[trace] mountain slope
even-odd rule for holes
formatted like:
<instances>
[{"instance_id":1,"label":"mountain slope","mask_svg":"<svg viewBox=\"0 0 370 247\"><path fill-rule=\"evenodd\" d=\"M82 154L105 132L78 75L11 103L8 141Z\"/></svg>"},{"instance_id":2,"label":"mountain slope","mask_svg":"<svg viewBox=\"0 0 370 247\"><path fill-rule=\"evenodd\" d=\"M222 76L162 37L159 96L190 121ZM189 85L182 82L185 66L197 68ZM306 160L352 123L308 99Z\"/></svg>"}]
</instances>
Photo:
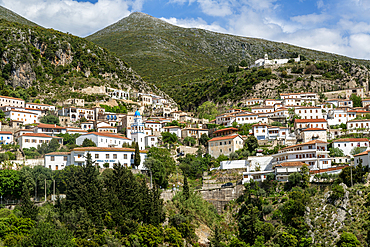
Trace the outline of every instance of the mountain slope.
<instances>
[{"instance_id":1,"label":"mountain slope","mask_svg":"<svg viewBox=\"0 0 370 247\"><path fill-rule=\"evenodd\" d=\"M0 94L15 97L21 97L27 99L31 96L45 99L49 103L63 102L67 98L85 97L86 101L102 100L102 96L86 98L87 96L81 93L83 88L107 85L111 87L132 91L151 92L166 96L153 85L145 82L123 61L108 51L85 39L53 30L39 27L33 27L0 19L0 67L1 71L0 84Z\"/></svg>"},{"instance_id":2,"label":"mountain slope","mask_svg":"<svg viewBox=\"0 0 370 247\"><path fill-rule=\"evenodd\" d=\"M31 26L38 26L38 25L28 20L8 9L4 7L0 6L0 19L3 19L11 22L15 22L26 25Z\"/></svg>"},{"instance_id":3,"label":"mountain slope","mask_svg":"<svg viewBox=\"0 0 370 247\"><path fill-rule=\"evenodd\" d=\"M250 64L256 59L263 57L266 52L270 58L287 58L302 55L308 59L348 61L366 65L370 64L369 61L353 59L338 55L306 49L291 45L259 39L242 37L217 33L205 30L190 28L190 29L178 27L142 13L132 13L129 17L125 18L110 26L86 38L114 52L126 61L147 80L152 81L160 88L174 98L179 95L186 95L185 89L193 86L198 83L208 82L219 78L229 65L237 64L243 60ZM177 102L187 109L187 102ZM202 102L196 102L197 106Z\"/></svg>"}]
</instances>

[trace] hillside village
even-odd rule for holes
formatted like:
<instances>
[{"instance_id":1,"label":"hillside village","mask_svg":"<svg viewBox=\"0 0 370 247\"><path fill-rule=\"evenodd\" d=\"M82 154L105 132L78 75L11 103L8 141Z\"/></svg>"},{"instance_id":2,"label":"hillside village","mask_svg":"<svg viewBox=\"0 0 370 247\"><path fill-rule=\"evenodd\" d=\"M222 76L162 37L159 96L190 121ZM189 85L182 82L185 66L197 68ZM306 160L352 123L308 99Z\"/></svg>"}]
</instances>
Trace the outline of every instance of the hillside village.
<instances>
[{"instance_id":1,"label":"hillside village","mask_svg":"<svg viewBox=\"0 0 370 247\"><path fill-rule=\"evenodd\" d=\"M230 109L213 119L198 119L194 113L179 111L177 105L163 97L154 94L120 90L113 88L105 87L99 91L105 92L109 100L91 108L86 108L84 99L72 98L58 105L26 102L24 99L0 96L0 107L4 114L1 135L1 142L5 147L12 146L13 155L8 152L10 148L4 149L8 156L3 156L3 160L11 159L17 165L42 165L53 170L59 170L71 165L82 165L88 152L92 154L93 159L100 168L112 168L114 164L120 163L138 170L147 170L144 163L149 147L166 147L179 143L172 153L175 158L190 154L195 154L200 149L214 158L221 161L220 167L211 169L236 169L241 168L245 170L242 179L243 183L251 180L264 181L268 174L274 173L277 181L287 181L290 174L299 171L303 165L308 165L312 175L324 173L339 173L342 168L360 163L368 166L368 158L370 122L370 106L369 91L363 88L354 88L324 93L332 98L321 99L318 93L301 92L291 93L283 93L276 99L248 98L237 105L242 109ZM108 112L106 106L107 102L114 105L131 104L131 109L138 109L128 113ZM266 55L264 59L257 60L254 66L274 66L287 63L288 59L272 62ZM49 145L53 142L62 148L49 153L35 152L43 145ZM133 166L136 143L142 157L140 166ZM256 141L256 148L248 153L243 152L248 144ZM75 143L67 143L63 138L74 136ZM89 90L96 92L96 87Z\"/></svg>"}]
</instances>

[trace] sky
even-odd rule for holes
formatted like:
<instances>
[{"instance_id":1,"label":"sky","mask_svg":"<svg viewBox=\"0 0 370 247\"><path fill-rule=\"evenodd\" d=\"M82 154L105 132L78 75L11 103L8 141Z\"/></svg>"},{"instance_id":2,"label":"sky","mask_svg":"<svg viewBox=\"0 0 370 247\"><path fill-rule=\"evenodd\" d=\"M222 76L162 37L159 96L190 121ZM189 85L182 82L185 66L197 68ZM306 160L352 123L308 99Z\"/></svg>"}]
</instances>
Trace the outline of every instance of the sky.
<instances>
[{"instance_id":1,"label":"sky","mask_svg":"<svg viewBox=\"0 0 370 247\"><path fill-rule=\"evenodd\" d=\"M370 4L370 0L238 0L87 0L0 0L0 5L5 7L42 26L84 37L112 24L134 12L139 11L161 19L175 25L186 27L193 27L242 36L261 38L274 41L283 42L304 47L348 56L356 58L370 59Z\"/></svg>"}]
</instances>

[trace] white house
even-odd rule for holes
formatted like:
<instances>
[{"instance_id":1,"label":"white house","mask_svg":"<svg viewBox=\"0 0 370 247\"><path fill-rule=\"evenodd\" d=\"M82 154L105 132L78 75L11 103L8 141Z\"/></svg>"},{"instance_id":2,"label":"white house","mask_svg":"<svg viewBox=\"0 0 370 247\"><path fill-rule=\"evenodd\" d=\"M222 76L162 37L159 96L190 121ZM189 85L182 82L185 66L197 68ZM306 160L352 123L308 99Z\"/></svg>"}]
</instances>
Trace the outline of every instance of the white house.
<instances>
[{"instance_id":1,"label":"white house","mask_svg":"<svg viewBox=\"0 0 370 247\"><path fill-rule=\"evenodd\" d=\"M77 138L76 139L76 145L82 146L83 142L85 139L89 139L95 143L97 147L122 147L123 143L131 144L132 140L126 137L121 136L116 134L107 133L95 132L89 132L89 133L82 135Z\"/></svg>"},{"instance_id":2,"label":"white house","mask_svg":"<svg viewBox=\"0 0 370 247\"><path fill-rule=\"evenodd\" d=\"M251 110L252 113L270 113L274 112L274 107L272 106L260 106L256 107L252 107Z\"/></svg>"},{"instance_id":3,"label":"white house","mask_svg":"<svg viewBox=\"0 0 370 247\"><path fill-rule=\"evenodd\" d=\"M274 169L277 182L278 181L288 181L288 178L290 174L295 172L299 172L303 165L308 165L303 162L299 161L286 161L288 162L283 162L276 165L275 165Z\"/></svg>"},{"instance_id":4,"label":"white house","mask_svg":"<svg viewBox=\"0 0 370 247\"><path fill-rule=\"evenodd\" d=\"M329 99L325 102L333 104L336 107L348 107L352 108L353 107L353 103L352 100L346 99Z\"/></svg>"},{"instance_id":5,"label":"white house","mask_svg":"<svg viewBox=\"0 0 370 247\"><path fill-rule=\"evenodd\" d=\"M370 127L370 119L355 119L347 122L347 129L349 132L350 133L355 133L368 132Z\"/></svg>"},{"instance_id":6,"label":"white house","mask_svg":"<svg viewBox=\"0 0 370 247\"><path fill-rule=\"evenodd\" d=\"M198 139L204 134L206 134L208 137L208 129L192 128L186 128L181 130L181 134L182 138L191 137L196 138L194 139Z\"/></svg>"},{"instance_id":7,"label":"white house","mask_svg":"<svg viewBox=\"0 0 370 247\"><path fill-rule=\"evenodd\" d=\"M104 164L108 163L109 168L113 168L113 165L119 163L127 167L131 167L134 162L135 149L129 148L114 148L92 147L82 147L80 148L75 148L71 153L71 165L82 165L86 162L87 153L91 153L92 161L95 162L100 168L104 168ZM146 170L144 167L144 162L146 158L147 154L147 150L140 150L140 166L136 169L142 170Z\"/></svg>"},{"instance_id":8,"label":"white house","mask_svg":"<svg viewBox=\"0 0 370 247\"><path fill-rule=\"evenodd\" d=\"M81 129L88 131L89 130L94 129L94 123L92 122L84 122L80 124Z\"/></svg>"},{"instance_id":9,"label":"white house","mask_svg":"<svg viewBox=\"0 0 370 247\"><path fill-rule=\"evenodd\" d=\"M296 115L300 116L302 120L303 119L323 119L323 115L321 107L296 107L294 110Z\"/></svg>"},{"instance_id":10,"label":"white house","mask_svg":"<svg viewBox=\"0 0 370 247\"><path fill-rule=\"evenodd\" d=\"M19 98L15 98L6 96L0 96L0 106L7 106L16 107L20 107L24 108L25 106L25 100Z\"/></svg>"},{"instance_id":11,"label":"white house","mask_svg":"<svg viewBox=\"0 0 370 247\"><path fill-rule=\"evenodd\" d=\"M25 148L29 148L33 147L36 148L44 143L48 143L47 144L53 139L53 137L45 134L39 133L27 133L22 135L17 138L18 144L19 144L21 149ZM61 138L57 138L59 143L62 144L63 144L63 139Z\"/></svg>"},{"instance_id":12,"label":"white house","mask_svg":"<svg viewBox=\"0 0 370 247\"><path fill-rule=\"evenodd\" d=\"M328 129L328 125L326 120L324 119L295 119L294 126L295 129L298 134L299 134L302 129L311 128L315 128Z\"/></svg>"},{"instance_id":13,"label":"white house","mask_svg":"<svg viewBox=\"0 0 370 247\"><path fill-rule=\"evenodd\" d=\"M67 129L64 127L59 126L55 124L47 124L39 123L34 129L34 133L42 133L48 135L54 136L59 134L63 134L67 133Z\"/></svg>"},{"instance_id":14,"label":"white house","mask_svg":"<svg viewBox=\"0 0 370 247\"><path fill-rule=\"evenodd\" d=\"M251 98L253 99L248 99L245 101L245 105L248 106L261 104L265 101L263 99L257 98Z\"/></svg>"},{"instance_id":15,"label":"white house","mask_svg":"<svg viewBox=\"0 0 370 247\"><path fill-rule=\"evenodd\" d=\"M351 152L354 148L359 147L365 149L362 151L369 149L369 140L366 138L345 138L343 139L334 140L333 142L333 146L334 148L338 148L342 150L345 156L348 156L353 157L351 154Z\"/></svg>"},{"instance_id":16,"label":"white house","mask_svg":"<svg viewBox=\"0 0 370 247\"><path fill-rule=\"evenodd\" d=\"M169 126L161 128L163 129L163 132L168 132L172 134L176 134L180 139L181 137L181 128L178 126Z\"/></svg>"},{"instance_id":17,"label":"white house","mask_svg":"<svg viewBox=\"0 0 370 247\"><path fill-rule=\"evenodd\" d=\"M153 135L148 135L146 136L145 137L145 147L156 147L158 144L158 137Z\"/></svg>"},{"instance_id":18,"label":"white house","mask_svg":"<svg viewBox=\"0 0 370 247\"><path fill-rule=\"evenodd\" d=\"M88 119L86 120L91 121L95 120L95 110L93 109L79 108L73 107L69 107L67 108L62 108L62 109L58 111L59 116L69 117L69 121L71 122L75 122L78 121L83 118Z\"/></svg>"},{"instance_id":19,"label":"white house","mask_svg":"<svg viewBox=\"0 0 370 247\"><path fill-rule=\"evenodd\" d=\"M38 114L29 111L15 110L13 109L5 112L5 117L10 119L23 122L24 125L29 124L38 123L39 121L39 119Z\"/></svg>"},{"instance_id":20,"label":"white house","mask_svg":"<svg viewBox=\"0 0 370 247\"><path fill-rule=\"evenodd\" d=\"M14 142L13 137L13 136L12 132L8 131L0 131L0 144L10 144Z\"/></svg>"},{"instance_id":21,"label":"white house","mask_svg":"<svg viewBox=\"0 0 370 247\"><path fill-rule=\"evenodd\" d=\"M279 164L285 162L302 162L308 164L310 170L325 169L331 167L331 159L329 156L329 152L327 146L328 143L320 140L314 140L308 142L287 147L279 150L278 153L273 155L274 159L274 164Z\"/></svg>"},{"instance_id":22,"label":"white house","mask_svg":"<svg viewBox=\"0 0 370 247\"><path fill-rule=\"evenodd\" d=\"M347 112L347 108L335 108L331 110L328 110L327 115L327 121L330 126L332 126L339 125L343 123L346 124L349 119L348 113Z\"/></svg>"},{"instance_id":23,"label":"white house","mask_svg":"<svg viewBox=\"0 0 370 247\"><path fill-rule=\"evenodd\" d=\"M364 166L369 166L369 160L370 162L369 155L370 150L367 150L363 152L356 155L354 155L354 163L355 165L359 165L360 163Z\"/></svg>"},{"instance_id":24,"label":"white house","mask_svg":"<svg viewBox=\"0 0 370 247\"><path fill-rule=\"evenodd\" d=\"M258 67L268 65L266 66L279 65L288 63L289 60L292 59L296 62L299 62L300 60L300 56L297 57L299 58L281 59L273 59L269 60L268 58L268 54L265 54L264 58L261 58L255 61L254 65L250 66L253 67Z\"/></svg>"},{"instance_id":25,"label":"white house","mask_svg":"<svg viewBox=\"0 0 370 247\"><path fill-rule=\"evenodd\" d=\"M55 152L51 153L45 154L44 161L44 166L52 170L61 170L65 168L66 166L71 164L71 152Z\"/></svg>"},{"instance_id":26,"label":"white house","mask_svg":"<svg viewBox=\"0 0 370 247\"><path fill-rule=\"evenodd\" d=\"M55 106L46 104L32 103L26 103L25 107L27 108L36 109L42 110L55 111Z\"/></svg>"},{"instance_id":27,"label":"white house","mask_svg":"<svg viewBox=\"0 0 370 247\"><path fill-rule=\"evenodd\" d=\"M259 123L252 126L252 130L254 135L257 139L258 140L273 140L278 139L276 140L286 139L287 136L289 136L289 130L287 127L271 126L268 125L263 123Z\"/></svg>"}]
</instances>

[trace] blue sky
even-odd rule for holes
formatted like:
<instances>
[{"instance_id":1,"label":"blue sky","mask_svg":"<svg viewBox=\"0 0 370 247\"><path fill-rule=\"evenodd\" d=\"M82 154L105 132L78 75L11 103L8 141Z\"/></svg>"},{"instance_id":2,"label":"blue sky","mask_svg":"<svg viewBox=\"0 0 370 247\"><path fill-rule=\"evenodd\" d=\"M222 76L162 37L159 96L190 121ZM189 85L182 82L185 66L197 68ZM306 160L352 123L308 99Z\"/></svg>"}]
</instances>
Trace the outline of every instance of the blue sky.
<instances>
[{"instance_id":1,"label":"blue sky","mask_svg":"<svg viewBox=\"0 0 370 247\"><path fill-rule=\"evenodd\" d=\"M0 0L0 4L45 27L52 28L84 37L109 25L127 16L134 11L140 11L182 27L194 27L243 36L262 38L275 41L284 42L304 47L360 58L370 59L370 15L368 15L370 8L370 0L234 0Z\"/></svg>"}]
</instances>

